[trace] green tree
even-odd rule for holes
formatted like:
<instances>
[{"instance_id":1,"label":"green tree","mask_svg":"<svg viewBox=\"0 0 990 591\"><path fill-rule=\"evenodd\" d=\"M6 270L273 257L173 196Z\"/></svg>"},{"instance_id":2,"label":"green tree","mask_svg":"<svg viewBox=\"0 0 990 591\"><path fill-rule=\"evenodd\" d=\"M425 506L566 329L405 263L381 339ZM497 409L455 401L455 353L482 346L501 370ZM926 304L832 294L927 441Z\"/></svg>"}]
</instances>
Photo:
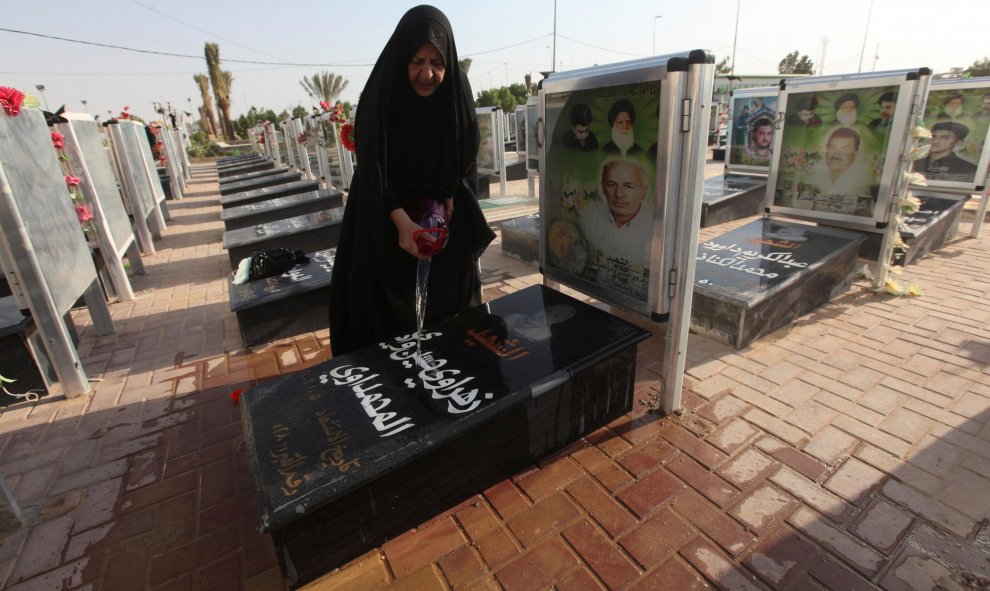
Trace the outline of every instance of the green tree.
<instances>
[{"instance_id":1,"label":"green tree","mask_svg":"<svg viewBox=\"0 0 990 591\"><path fill-rule=\"evenodd\" d=\"M278 116L272 109L261 110L254 106L251 106L247 113L240 116L237 120L233 122L233 127L236 134L241 137L247 137L247 130L253 127L262 121L268 121L273 124L277 124L279 120Z\"/></svg>"},{"instance_id":2,"label":"green tree","mask_svg":"<svg viewBox=\"0 0 990 591\"><path fill-rule=\"evenodd\" d=\"M298 105L292 109L291 116L294 118L301 118L305 117L309 114L306 108L300 105Z\"/></svg>"},{"instance_id":3,"label":"green tree","mask_svg":"<svg viewBox=\"0 0 990 591\"><path fill-rule=\"evenodd\" d=\"M230 118L230 91L233 79L232 73L221 69L218 44L213 43L205 43L205 54L210 80L212 84L214 96L216 102L223 134L229 140L235 139L232 122Z\"/></svg>"},{"instance_id":4,"label":"green tree","mask_svg":"<svg viewBox=\"0 0 990 591\"><path fill-rule=\"evenodd\" d=\"M467 74L473 62L472 58L463 58L458 61L459 66L464 73Z\"/></svg>"},{"instance_id":5,"label":"green tree","mask_svg":"<svg viewBox=\"0 0 990 591\"><path fill-rule=\"evenodd\" d=\"M778 73L783 74L814 74L814 64L807 55L799 55L799 51L795 51L788 54L780 62L778 66Z\"/></svg>"},{"instance_id":6,"label":"green tree","mask_svg":"<svg viewBox=\"0 0 990 591\"><path fill-rule=\"evenodd\" d=\"M325 101L329 103L333 103L348 85L348 81L341 76L328 71L315 73L310 77L305 77L299 82L310 97L317 101Z\"/></svg>"},{"instance_id":7,"label":"green tree","mask_svg":"<svg viewBox=\"0 0 990 591\"><path fill-rule=\"evenodd\" d=\"M732 68L729 63L730 57L726 56L723 60L719 61L715 66L715 75L727 75L732 73Z\"/></svg>"},{"instance_id":8,"label":"green tree","mask_svg":"<svg viewBox=\"0 0 990 591\"><path fill-rule=\"evenodd\" d=\"M969 77L975 77L990 76L990 58L985 57L981 60L977 60L964 71L964 76Z\"/></svg>"}]
</instances>

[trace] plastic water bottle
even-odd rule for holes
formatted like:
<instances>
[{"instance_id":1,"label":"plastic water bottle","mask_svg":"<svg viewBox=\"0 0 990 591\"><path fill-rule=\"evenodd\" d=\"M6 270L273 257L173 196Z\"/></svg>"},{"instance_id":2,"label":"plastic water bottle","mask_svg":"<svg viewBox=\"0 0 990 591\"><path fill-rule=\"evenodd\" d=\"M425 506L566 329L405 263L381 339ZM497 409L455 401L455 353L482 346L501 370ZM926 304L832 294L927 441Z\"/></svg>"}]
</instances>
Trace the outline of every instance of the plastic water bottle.
<instances>
[{"instance_id":1,"label":"plastic water bottle","mask_svg":"<svg viewBox=\"0 0 990 591\"><path fill-rule=\"evenodd\" d=\"M414 231L414 239L421 255L431 257L444 248L447 242L448 235L446 209L443 203L433 198L422 198L418 205L418 210L410 217L420 225L422 229ZM426 235L433 237L434 241L427 240Z\"/></svg>"}]
</instances>

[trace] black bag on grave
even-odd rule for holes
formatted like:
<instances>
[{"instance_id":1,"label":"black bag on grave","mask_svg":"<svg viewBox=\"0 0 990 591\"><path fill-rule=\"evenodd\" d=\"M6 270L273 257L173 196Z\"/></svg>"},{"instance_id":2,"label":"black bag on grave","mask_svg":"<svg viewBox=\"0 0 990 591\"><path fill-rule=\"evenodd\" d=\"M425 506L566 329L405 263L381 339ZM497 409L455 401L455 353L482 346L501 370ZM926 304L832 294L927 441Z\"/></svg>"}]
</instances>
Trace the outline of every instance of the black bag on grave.
<instances>
[{"instance_id":1,"label":"black bag on grave","mask_svg":"<svg viewBox=\"0 0 990 591\"><path fill-rule=\"evenodd\" d=\"M253 280L283 274L297 264L302 264L310 261L301 250L291 250L287 248L275 248L252 255L249 278Z\"/></svg>"}]
</instances>

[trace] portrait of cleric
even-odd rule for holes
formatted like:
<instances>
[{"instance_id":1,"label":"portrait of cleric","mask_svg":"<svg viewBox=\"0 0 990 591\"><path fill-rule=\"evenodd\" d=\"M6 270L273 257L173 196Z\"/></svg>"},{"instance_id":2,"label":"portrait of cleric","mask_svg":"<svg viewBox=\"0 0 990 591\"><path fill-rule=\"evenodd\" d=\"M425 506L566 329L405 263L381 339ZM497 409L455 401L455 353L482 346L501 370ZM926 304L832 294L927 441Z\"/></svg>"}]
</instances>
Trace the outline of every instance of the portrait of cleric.
<instances>
[{"instance_id":1,"label":"portrait of cleric","mask_svg":"<svg viewBox=\"0 0 990 591\"><path fill-rule=\"evenodd\" d=\"M925 118L923 123L931 132L929 152L925 158L915 161L914 171L923 173L929 182L980 183L976 177L990 126L990 87L975 87L970 88L934 90L929 93Z\"/></svg>"},{"instance_id":2,"label":"portrait of cleric","mask_svg":"<svg viewBox=\"0 0 990 591\"><path fill-rule=\"evenodd\" d=\"M732 102L733 118L735 129L729 151L729 164L742 166L769 167L772 154L772 147L777 117L777 95L748 96L733 96Z\"/></svg>"},{"instance_id":3,"label":"portrait of cleric","mask_svg":"<svg viewBox=\"0 0 990 591\"><path fill-rule=\"evenodd\" d=\"M886 152L890 139L891 122L895 114L898 87L879 87L799 93L788 96L774 202L776 206L817 211L856 217L874 217Z\"/></svg>"},{"instance_id":4,"label":"portrait of cleric","mask_svg":"<svg viewBox=\"0 0 990 591\"><path fill-rule=\"evenodd\" d=\"M559 97L548 93L546 100L548 146L546 152L544 223L545 266L645 303L648 295L649 259L654 219L656 161L644 147L656 144L658 138L660 81L569 92ZM588 144L599 139L609 138L600 147L592 148Z\"/></svg>"}]
</instances>

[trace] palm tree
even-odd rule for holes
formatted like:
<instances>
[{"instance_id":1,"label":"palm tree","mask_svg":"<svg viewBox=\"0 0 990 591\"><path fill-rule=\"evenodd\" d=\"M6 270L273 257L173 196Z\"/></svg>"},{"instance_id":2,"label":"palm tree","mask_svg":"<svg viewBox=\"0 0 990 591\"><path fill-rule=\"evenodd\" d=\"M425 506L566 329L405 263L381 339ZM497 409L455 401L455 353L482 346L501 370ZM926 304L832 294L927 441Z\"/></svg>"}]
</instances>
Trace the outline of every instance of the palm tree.
<instances>
[{"instance_id":1,"label":"palm tree","mask_svg":"<svg viewBox=\"0 0 990 591\"><path fill-rule=\"evenodd\" d=\"M204 74L195 74L193 77L201 93L203 104L200 108L201 119L200 120L200 127L208 137L215 137L217 134L217 124L210 100L209 89L210 80L208 76Z\"/></svg>"},{"instance_id":2,"label":"palm tree","mask_svg":"<svg viewBox=\"0 0 990 591\"><path fill-rule=\"evenodd\" d=\"M349 82L341 76L327 71L323 71L318 73L314 73L311 77L305 77L299 82L310 97L317 101L325 101L332 104L346 87Z\"/></svg>"},{"instance_id":3,"label":"palm tree","mask_svg":"<svg viewBox=\"0 0 990 591\"><path fill-rule=\"evenodd\" d=\"M205 54L210 78L224 136L229 140L234 139L233 126L230 117L230 90L233 78L231 72L221 70L220 66L219 47L214 43L205 43Z\"/></svg>"}]
</instances>

